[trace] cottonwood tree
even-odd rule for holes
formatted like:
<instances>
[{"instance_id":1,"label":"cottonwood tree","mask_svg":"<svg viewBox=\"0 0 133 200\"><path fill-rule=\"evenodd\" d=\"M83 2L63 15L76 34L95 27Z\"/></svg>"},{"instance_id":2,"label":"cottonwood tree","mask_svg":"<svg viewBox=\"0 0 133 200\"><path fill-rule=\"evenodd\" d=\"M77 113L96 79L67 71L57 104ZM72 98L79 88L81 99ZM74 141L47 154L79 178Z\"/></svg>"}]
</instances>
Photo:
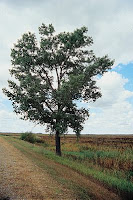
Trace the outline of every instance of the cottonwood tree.
<instances>
[{"instance_id":1,"label":"cottonwood tree","mask_svg":"<svg viewBox=\"0 0 133 200\"><path fill-rule=\"evenodd\" d=\"M23 120L29 120L48 127L55 134L56 148L56 154L61 155L60 135L66 132L69 126L78 136L83 128L83 124L89 115L89 111L85 108L79 108L76 102L79 101L85 102L94 101L100 97L101 97L101 93L99 89L96 85L96 76L101 75L113 66L113 61L106 56L100 58L95 56L92 50L88 49L93 43L92 38L87 35L87 28L84 27L77 29L73 32L64 32L56 34L52 24L48 25L43 24L39 28L39 32L41 36L40 43L38 43L35 34L29 33L23 34L21 39L18 40L11 52L11 59L12 66L10 73L17 81L8 80L9 89L4 88L3 91L11 101L15 112L21 115Z\"/></svg>"}]
</instances>

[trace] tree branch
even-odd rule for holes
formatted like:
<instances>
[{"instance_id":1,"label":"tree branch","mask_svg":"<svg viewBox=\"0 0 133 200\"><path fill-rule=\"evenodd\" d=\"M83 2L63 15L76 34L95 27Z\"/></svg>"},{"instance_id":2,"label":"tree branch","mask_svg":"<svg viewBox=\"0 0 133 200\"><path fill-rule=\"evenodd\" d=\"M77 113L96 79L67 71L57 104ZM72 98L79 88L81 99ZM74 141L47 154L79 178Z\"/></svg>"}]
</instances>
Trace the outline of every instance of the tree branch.
<instances>
[{"instance_id":1,"label":"tree branch","mask_svg":"<svg viewBox=\"0 0 133 200\"><path fill-rule=\"evenodd\" d=\"M44 102L48 108L49 108L52 113L54 112L50 106L45 100Z\"/></svg>"},{"instance_id":2,"label":"tree branch","mask_svg":"<svg viewBox=\"0 0 133 200\"><path fill-rule=\"evenodd\" d=\"M50 88L51 86L52 91L56 91L55 90L52 85L49 77L47 72L43 67L42 70L45 74L48 81ZM43 76L41 75L40 75L41 77Z\"/></svg>"},{"instance_id":3,"label":"tree branch","mask_svg":"<svg viewBox=\"0 0 133 200\"><path fill-rule=\"evenodd\" d=\"M57 68L55 68L57 77L58 85L58 90L60 87L60 79Z\"/></svg>"}]
</instances>

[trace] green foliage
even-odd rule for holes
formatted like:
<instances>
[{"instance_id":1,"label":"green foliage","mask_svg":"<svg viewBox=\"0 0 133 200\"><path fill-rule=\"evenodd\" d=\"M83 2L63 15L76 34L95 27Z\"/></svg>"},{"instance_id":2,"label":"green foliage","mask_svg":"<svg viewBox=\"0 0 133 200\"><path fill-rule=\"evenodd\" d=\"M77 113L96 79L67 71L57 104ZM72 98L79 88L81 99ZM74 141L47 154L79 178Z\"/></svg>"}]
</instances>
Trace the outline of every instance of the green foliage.
<instances>
[{"instance_id":1,"label":"green foliage","mask_svg":"<svg viewBox=\"0 0 133 200\"><path fill-rule=\"evenodd\" d=\"M3 89L4 92L13 103L14 111L22 115L23 119L28 119L43 124L48 124L48 127L55 131L59 131L60 134L65 132L68 127L72 128L78 135L83 128L82 124L88 116L88 110L84 108L79 109L73 100L94 101L101 96L101 94L94 80L94 76L101 74L101 75L109 69L110 69L113 63L107 56L97 59L92 50L88 50L85 48L91 46L93 42L92 38L86 35L87 31L86 26L78 29L71 33L64 32L56 35L52 24L48 25L42 24L43 25L38 29L41 36L40 47L37 43L35 35L29 32L24 34L11 51L12 63L13 67L9 72L19 81L19 85L13 81L8 81L10 90ZM55 81L57 81L57 86L55 85Z\"/></svg>"},{"instance_id":2,"label":"green foliage","mask_svg":"<svg viewBox=\"0 0 133 200\"><path fill-rule=\"evenodd\" d=\"M29 33L23 34L22 38L18 40L11 52L12 69L10 71L11 75L15 77L17 83L10 80L8 82L10 90L4 88L3 91L12 102L14 110L16 113L21 115L24 120L29 120L44 125L53 132L59 135L65 133L68 129L68 127L72 128L78 137L78 136L83 128L83 123L89 116L89 110L85 108L79 108L76 103L77 100L89 102L90 101L95 101L102 95L99 89L96 85L95 76L101 75L110 69L114 62L110 60L107 55L101 58L95 56L92 50L88 49L93 43L92 38L87 35L87 27L82 27L72 32L65 32L56 34L52 24L48 25L42 24L42 26L38 29L41 36L40 45L38 43L35 34Z\"/></svg>"},{"instance_id":3,"label":"green foliage","mask_svg":"<svg viewBox=\"0 0 133 200\"><path fill-rule=\"evenodd\" d=\"M27 133L22 133L20 139L23 140L27 141L31 143L35 143L37 140L36 136L34 136L36 135L31 132L25 132Z\"/></svg>"}]
</instances>

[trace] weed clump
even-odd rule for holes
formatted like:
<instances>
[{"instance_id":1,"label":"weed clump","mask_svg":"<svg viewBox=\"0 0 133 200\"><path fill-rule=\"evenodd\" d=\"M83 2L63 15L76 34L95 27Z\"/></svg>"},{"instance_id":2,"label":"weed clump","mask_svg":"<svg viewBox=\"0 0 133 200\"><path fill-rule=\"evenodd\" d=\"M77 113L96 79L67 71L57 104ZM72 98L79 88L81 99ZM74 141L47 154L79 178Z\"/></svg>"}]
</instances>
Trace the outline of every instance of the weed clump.
<instances>
[{"instance_id":1,"label":"weed clump","mask_svg":"<svg viewBox=\"0 0 133 200\"><path fill-rule=\"evenodd\" d=\"M35 143L37 139L35 135L36 134L34 134L31 132L24 132L26 133L22 133L20 139L26 141L27 141L31 143Z\"/></svg>"}]
</instances>

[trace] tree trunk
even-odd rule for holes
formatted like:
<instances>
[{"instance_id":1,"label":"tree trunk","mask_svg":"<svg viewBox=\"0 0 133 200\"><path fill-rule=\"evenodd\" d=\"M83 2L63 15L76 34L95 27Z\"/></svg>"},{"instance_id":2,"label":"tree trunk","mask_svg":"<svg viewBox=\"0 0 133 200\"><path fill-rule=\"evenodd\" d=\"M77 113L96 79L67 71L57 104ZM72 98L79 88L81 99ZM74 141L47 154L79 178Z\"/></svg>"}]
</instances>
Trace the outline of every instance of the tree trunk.
<instances>
[{"instance_id":1,"label":"tree trunk","mask_svg":"<svg viewBox=\"0 0 133 200\"><path fill-rule=\"evenodd\" d=\"M56 155L61 156L61 150L60 137L58 130L55 135L56 149Z\"/></svg>"}]
</instances>

